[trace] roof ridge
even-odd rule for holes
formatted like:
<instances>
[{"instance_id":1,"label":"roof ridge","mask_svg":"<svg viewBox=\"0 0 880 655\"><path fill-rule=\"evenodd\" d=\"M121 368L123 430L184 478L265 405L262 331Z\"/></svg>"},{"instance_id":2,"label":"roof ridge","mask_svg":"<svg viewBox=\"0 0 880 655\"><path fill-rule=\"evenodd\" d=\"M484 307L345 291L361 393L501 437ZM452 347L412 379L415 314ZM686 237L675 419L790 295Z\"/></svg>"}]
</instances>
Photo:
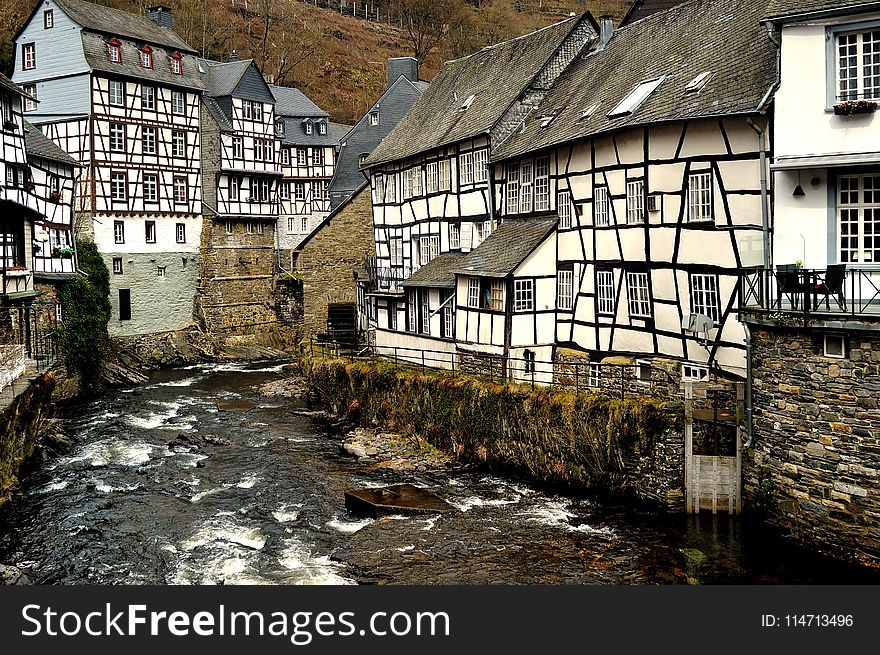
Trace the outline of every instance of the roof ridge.
<instances>
[{"instance_id":1,"label":"roof ridge","mask_svg":"<svg viewBox=\"0 0 880 655\"><path fill-rule=\"evenodd\" d=\"M581 14L567 17L563 20L552 23L534 30L533 31L492 44L487 45L475 52L456 58L445 61L441 69L448 64L459 62L474 57L479 54L505 45L520 40L527 38L552 28L557 27L567 22L581 20L588 12L582 12Z\"/></svg>"}]
</instances>

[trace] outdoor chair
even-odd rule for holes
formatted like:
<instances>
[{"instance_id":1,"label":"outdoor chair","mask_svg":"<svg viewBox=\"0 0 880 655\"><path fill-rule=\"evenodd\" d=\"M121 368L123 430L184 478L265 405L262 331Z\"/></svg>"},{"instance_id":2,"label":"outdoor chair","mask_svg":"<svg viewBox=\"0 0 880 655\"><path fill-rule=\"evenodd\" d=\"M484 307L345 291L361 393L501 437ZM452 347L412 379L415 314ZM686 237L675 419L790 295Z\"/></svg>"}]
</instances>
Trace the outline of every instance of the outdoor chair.
<instances>
[{"instance_id":1,"label":"outdoor chair","mask_svg":"<svg viewBox=\"0 0 880 655\"><path fill-rule=\"evenodd\" d=\"M840 264L836 265L829 265L826 270L824 278L811 285L811 292L814 298L814 309L818 309L823 299L826 306L826 310L830 312L830 304L829 299L833 297L839 308L844 311L846 310L846 303L843 290L843 285L846 275L846 264Z\"/></svg>"},{"instance_id":2,"label":"outdoor chair","mask_svg":"<svg viewBox=\"0 0 880 655\"><path fill-rule=\"evenodd\" d=\"M797 309L799 304L799 299L806 289L800 268L795 264L789 264L785 265L777 265L775 274L776 282L777 308L781 308L782 296L786 295L789 299L792 309Z\"/></svg>"}]
</instances>

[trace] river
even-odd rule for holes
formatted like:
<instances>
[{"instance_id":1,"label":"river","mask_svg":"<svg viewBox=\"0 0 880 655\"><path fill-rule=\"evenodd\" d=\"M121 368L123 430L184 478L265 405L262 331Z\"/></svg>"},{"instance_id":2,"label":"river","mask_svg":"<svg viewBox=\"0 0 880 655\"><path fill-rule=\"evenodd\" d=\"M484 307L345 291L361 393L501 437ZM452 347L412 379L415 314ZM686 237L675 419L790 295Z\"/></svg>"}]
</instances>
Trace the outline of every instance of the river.
<instances>
[{"instance_id":1,"label":"river","mask_svg":"<svg viewBox=\"0 0 880 655\"><path fill-rule=\"evenodd\" d=\"M372 470L340 452L340 441L320 412L300 400L260 394L260 385L282 378L281 365L220 364L195 366L154 373L148 384L111 393L66 409L66 426L76 445L67 455L30 468L13 500L0 509L0 562L18 566L32 582L47 584L142 584L575 583L579 584L762 583L877 583L880 577L867 571L806 554L755 525L720 517L662 517L624 507L617 507L464 468L436 471ZM343 490L407 481L428 488L461 510L452 514L372 520L349 515L343 503ZM232 401L253 402L251 411L221 411L217 405ZM189 445L198 434L209 442Z\"/></svg>"}]
</instances>

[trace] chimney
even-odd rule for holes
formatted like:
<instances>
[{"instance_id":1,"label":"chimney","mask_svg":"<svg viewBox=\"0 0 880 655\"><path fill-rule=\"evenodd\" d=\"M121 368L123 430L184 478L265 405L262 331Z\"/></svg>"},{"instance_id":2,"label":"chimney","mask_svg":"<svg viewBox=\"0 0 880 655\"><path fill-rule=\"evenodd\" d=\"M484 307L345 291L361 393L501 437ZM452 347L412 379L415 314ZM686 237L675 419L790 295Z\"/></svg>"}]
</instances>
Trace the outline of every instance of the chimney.
<instances>
[{"instance_id":1,"label":"chimney","mask_svg":"<svg viewBox=\"0 0 880 655\"><path fill-rule=\"evenodd\" d=\"M419 70L418 61L412 57L397 57L395 58L389 58L387 69L387 82L389 87L402 75L412 82L419 82Z\"/></svg>"},{"instance_id":2,"label":"chimney","mask_svg":"<svg viewBox=\"0 0 880 655\"><path fill-rule=\"evenodd\" d=\"M598 48L604 48L613 36L614 28L613 18L608 15L600 17L599 21L600 27Z\"/></svg>"},{"instance_id":3,"label":"chimney","mask_svg":"<svg viewBox=\"0 0 880 655\"><path fill-rule=\"evenodd\" d=\"M156 23L159 27L174 30L174 18L172 10L170 8L163 6L154 6L147 9L146 17Z\"/></svg>"},{"instance_id":4,"label":"chimney","mask_svg":"<svg viewBox=\"0 0 880 655\"><path fill-rule=\"evenodd\" d=\"M227 59L228 64L229 63L242 61L240 57L234 49L229 55Z\"/></svg>"}]
</instances>

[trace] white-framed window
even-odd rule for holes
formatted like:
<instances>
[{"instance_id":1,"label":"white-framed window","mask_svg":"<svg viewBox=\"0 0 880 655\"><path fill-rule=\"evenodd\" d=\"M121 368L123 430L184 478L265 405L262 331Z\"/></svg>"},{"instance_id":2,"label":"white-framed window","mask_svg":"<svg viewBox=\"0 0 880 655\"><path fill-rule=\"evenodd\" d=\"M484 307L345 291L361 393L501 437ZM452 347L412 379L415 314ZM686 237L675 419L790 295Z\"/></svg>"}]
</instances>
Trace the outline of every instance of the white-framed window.
<instances>
[{"instance_id":1,"label":"white-framed window","mask_svg":"<svg viewBox=\"0 0 880 655\"><path fill-rule=\"evenodd\" d=\"M644 202L644 180L634 180L627 182L626 187L627 196L626 201L626 205L627 223L631 224L636 223L643 223L645 219Z\"/></svg>"},{"instance_id":2,"label":"white-framed window","mask_svg":"<svg viewBox=\"0 0 880 655\"><path fill-rule=\"evenodd\" d=\"M186 243L186 225L183 223L177 223L175 229L176 243Z\"/></svg>"},{"instance_id":3,"label":"white-framed window","mask_svg":"<svg viewBox=\"0 0 880 655\"><path fill-rule=\"evenodd\" d=\"M156 243L156 221L145 221L145 243Z\"/></svg>"},{"instance_id":4,"label":"white-framed window","mask_svg":"<svg viewBox=\"0 0 880 655\"><path fill-rule=\"evenodd\" d=\"M839 263L880 263L880 175L864 175L862 176L839 176L838 181L838 205L837 209L839 244Z\"/></svg>"},{"instance_id":5,"label":"white-framed window","mask_svg":"<svg viewBox=\"0 0 880 655\"><path fill-rule=\"evenodd\" d=\"M156 154L156 127L144 126L142 133L142 150L143 154Z\"/></svg>"},{"instance_id":6,"label":"white-framed window","mask_svg":"<svg viewBox=\"0 0 880 655\"><path fill-rule=\"evenodd\" d=\"M171 106L173 114L182 115L185 113L185 94L181 91L171 91Z\"/></svg>"},{"instance_id":7,"label":"white-framed window","mask_svg":"<svg viewBox=\"0 0 880 655\"><path fill-rule=\"evenodd\" d=\"M242 100L242 119L252 119L253 115L253 102L249 100Z\"/></svg>"},{"instance_id":8,"label":"white-framed window","mask_svg":"<svg viewBox=\"0 0 880 655\"><path fill-rule=\"evenodd\" d=\"M641 82L606 115L610 118L632 114L662 82L665 77L660 77L654 79Z\"/></svg>"},{"instance_id":9,"label":"white-framed window","mask_svg":"<svg viewBox=\"0 0 880 655\"><path fill-rule=\"evenodd\" d=\"M712 274L691 274L690 279L690 293L691 309L693 313L701 314L710 318L716 323L719 321L719 301L716 275Z\"/></svg>"},{"instance_id":10,"label":"white-framed window","mask_svg":"<svg viewBox=\"0 0 880 655\"><path fill-rule=\"evenodd\" d=\"M369 119L370 125L375 126L379 124L379 114L378 110L374 110L369 113Z\"/></svg>"},{"instance_id":11,"label":"white-framed window","mask_svg":"<svg viewBox=\"0 0 880 655\"><path fill-rule=\"evenodd\" d=\"M557 309L565 311L571 311L573 304L573 269L561 269L557 271Z\"/></svg>"},{"instance_id":12,"label":"white-framed window","mask_svg":"<svg viewBox=\"0 0 880 655\"><path fill-rule=\"evenodd\" d=\"M534 281L530 279L516 279L514 282L514 312L520 312L533 311L535 298L534 295Z\"/></svg>"},{"instance_id":13,"label":"white-framed window","mask_svg":"<svg viewBox=\"0 0 880 655\"><path fill-rule=\"evenodd\" d=\"M426 166L426 191L428 194L435 193L439 190L439 162L429 162Z\"/></svg>"},{"instance_id":14,"label":"white-framed window","mask_svg":"<svg viewBox=\"0 0 880 655\"><path fill-rule=\"evenodd\" d=\"M299 230L300 234L308 234L309 230L309 218L305 216L299 218Z\"/></svg>"},{"instance_id":15,"label":"white-framed window","mask_svg":"<svg viewBox=\"0 0 880 655\"><path fill-rule=\"evenodd\" d=\"M610 226L610 208L608 188L604 186L599 186L594 189L594 225L598 227Z\"/></svg>"},{"instance_id":16,"label":"white-framed window","mask_svg":"<svg viewBox=\"0 0 880 655\"><path fill-rule=\"evenodd\" d=\"M690 174L688 178L688 200L687 209L688 221L692 222L699 221L712 221L712 174L708 171Z\"/></svg>"},{"instance_id":17,"label":"white-framed window","mask_svg":"<svg viewBox=\"0 0 880 655\"><path fill-rule=\"evenodd\" d=\"M443 300L443 304L441 322L441 337L448 338L454 338L454 328L455 306L453 297L454 293L450 292Z\"/></svg>"},{"instance_id":18,"label":"white-framed window","mask_svg":"<svg viewBox=\"0 0 880 655\"><path fill-rule=\"evenodd\" d=\"M386 178L386 188L385 198L387 203L395 203L397 200L397 183L398 175L394 173L388 175Z\"/></svg>"},{"instance_id":19,"label":"white-framed window","mask_svg":"<svg viewBox=\"0 0 880 655\"><path fill-rule=\"evenodd\" d=\"M597 363L591 363L588 365L587 378L587 385L592 388L601 388L601 365Z\"/></svg>"},{"instance_id":20,"label":"white-framed window","mask_svg":"<svg viewBox=\"0 0 880 655\"><path fill-rule=\"evenodd\" d=\"M296 222L295 217L287 217L287 234L294 234L296 230L295 226Z\"/></svg>"},{"instance_id":21,"label":"white-framed window","mask_svg":"<svg viewBox=\"0 0 880 655\"><path fill-rule=\"evenodd\" d=\"M451 191L451 162L447 158L438 162L438 191Z\"/></svg>"},{"instance_id":22,"label":"white-framed window","mask_svg":"<svg viewBox=\"0 0 880 655\"><path fill-rule=\"evenodd\" d=\"M305 182L294 182L294 194L295 200L300 201L305 201L306 197L306 186Z\"/></svg>"},{"instance_id":23,"label":"white-framed window","mask_svg":"<svg viewBox=\"0 0 880 655\"><path fill-rule=\"evenodd\" d=\"M115 106L124 106L125 102L124 82L116 80L109 80L108 93L109 104Z\"/></svg>"},{"instance_id":24,"label":"white-framed window","mask_svg":"<svg viewBox=\"0 0 880 655\"><path fill-rule=\"evenodd\" d=\"M110 42L108 46L109 50L109 58L111 62L115 63L119 63L122 61L121 44L118 40L114 38Z\"/></svg>"},{"instance_id":25,"label":"white-framed window","mask_svg":"<svg viewBox=\"0 0 880 655\"><path fill-rule=\"evenodd\" d=\"M473 182L484 182L488 180L489 171L488 162L488 149L484 148L473 152Z\"/></svg>"},{"instance_id":26,"label":"white-framed window","mask_svg":"<svg viewBox=\"0 0 880 655\"><path fill-rule=\"evenodd\" d=\"M186 137L185 132L176 130L172 132L172 157L185 157L186 152Z\"/></svg>"},{"instance_id":27,"label":"white-framed window","mask_svg":"<svg viewBox=\"0 0 880 655\"><path fill-rule=\"evenodd\" d=\"M322 166L324 162L324 152L322 148L312 148L312 166Z\"/></svg>"},{"instance_id":28,"label":"white-framed window","mask_svg":"<svg viewBox=\"0 0 880 655\"><path fill-rule=\"evenodd\" d=\"M534 171L532 162L523 162L520 167L520 212L525 213L531 212L532 208L534 181L533 175Z\"/></svg>"},{"instance_id":29,"label":"white-framed window","mask_svg":"<svg viewBox=\"0 0 880 655\"><path fill-rule=\"evenodd\" d=\"M505 186L506 198L506 210L507 214L516 214L519 210L519 164L508 164L507 171L507 178Z\"/></svg>"},{"instance_id":30,"label":"white-framed window","mask_svg":"<svg viewBox=\"0 0 880 655\"><path fill-rule=\"evenodd\" d=\"M313 200L319 201L328 199L328 185L326 180L321 180L313 182L312 186L313 196Z\"/></svg>"},{"instance_id":31,"label":"white-framed window","mask_svg":"<svg viewBox=\"0 0 880 655\"><path fill-rule=\"evenodd\" d=\"M240 198L241 188L243 181L241 177L237 176L232 176L229 181L230 201L238 201Z\"/></svg>"},{"instance_id":32,"label":"white-framed window","mask_svg":"<svg viewBox=\"0 0 880 655\"><path fill-rule=\"evenodd\" d=\"M545 211L549 209L549 157L543 157L537 159L535 163L534 202L534 207L535 211Z\"/></svg>"},{"instance_id":33,"label":"white-framed window","mask_svg":"<svg viewBox=\"0 0 880 655\"><path fill-rule=\"evenodd\" d=\"M261 102L256 102L256 100L253 104L253 120L256 122L261 122L263 119L263 106Z\"/></svg>"},{"instance_id":34,"label":"white-framed window","mask_svg":"<svg viewBox=\"0 0 880 655\"><path fill-rule=\"evenodd\" d=\"M254 141L254 155L255 161L265 161L265 154L264 150L265 142L263 139L256 138Z\"/></svg>"},{"instance_id":35,"label":"white-framed window","mask_svg":"<svg viewBox=\"0 0 880 655\"><path fill-rule=\"evenodd\" d=\"M408 291L407 313L408 317L408 331L412 333L417 332L418 313L417 302L417 291L413 289Z\"/></svg>"},{"instance_id":36,"label":"white-framed window","mask_svg":"<svg viewBox=\"0 0 880 655\"><path fill-rule=\"evenodd\" d=\"M115 172L111 174L111 200L116 201L125 201L127 198L127 177L125 172Z\"/></svg>"},{"instance_id":37,"label":"white-framed window","mask_svg":"<svg viewBox=\"0 0 880 655\"><path fill-rule=\"evenodd\" d=\"M174 202L177 204L185 204L188 200L187 179L183 176L173 176L173 188Z\"/></svg>"},{"instance_id":38,"label":"white-framed window","mask_svg":"<svg viewBox=\"0 0 880 655\"><path fill-rule=\"evenodd\" d=\"M477 277L468 277L468 287L467 306L470 308L479 308L480 304L480 279Z\"/></svg>"},{"instance_id":39,"label":"white-framed window","mask_svg":"<svg viewBox=\"0 0 880 655\"><path fill-rule=\"evenodd\" d=\"M43 15L44 29L50 29L54 27L54 13L52 9L43 11Z\"/></svg>"},{"instance_id":40,"label":"white-framed window","mask_svg":"<svg viewBox=\"0 0 880 655\"><path fill-rule=\"evenodd\" d=\"M429 289L419 289L420 311L420 332L424 334L430 334L430 312Z\"/></svg>"},{"instance_id":41,"label":"white-framed window","mask_svg":"<svg viewBox=\"0 0 880 655\"><path fill-rule=\"evenodd\" d=\"M599 314L614 315L615 300L614 277L613 271L608 271L598 270L596 276L597 310Z\"/></svg>"},{"instance_id":42,"label":"white-framed window","mask_svg":"<svg viewBox=\"0 0 880 655\"><path fill-rule=\"evenodd\" d=\"M121 123L110 123L110 150L116 152L125 152L125 126Z\"/></svg>"},{"instance_id":43,"label":"white-framed window","mask_svg":"<svg viewBox=\"0 0 880 655\"><path fill-rule=\"evenodd\" d=\"M165 278L166 276L166 267L164 266L159 266L161 267L157 267L157 277L161 278Z\"/></svg>"},{"instance_id":44,"label":"white-framed window","mask_svg":"<svg viewBox=\"0 0 880 655\"><path fill-rule=\"evenodd\" d=\"M700 381L708 379L709 375L709 371L708 367L694 364L682 363L681 368L681 379L687 381Z\"/></svg>"},{"instance_id":45,"label":"white-framed window","mask_svg":"<svg viewBox=\"0 0 880 655\"><path fill-rule=\"evenodd\" d=\"M225 223L225 232L228 236L229 235L233 234L234 230L234 225L233 221L229 220L228 219Z\"/></svg>"},{"instance_id":46,"label":"white-framed window","mask_svg":"<svg viewBox=\"0 0 880 655\"><path fill-rule=\"evenodd\" d=\"M123 264L122 257L113 257L112 260L112 270L113 274L119 275L123 274Z\"/></svg>"},{"instance_id":47,"label":"white-framed window","mask_svg":"<svg viewBox=\"0 0 880 655\"><path fill-rule=\"evenodd\" d=\"M642 318L651 316L651 306L648 282L648 272L627 272L626 275L629 313L630 317L640 317Z\"/></svg>"},{"instance_id":48,"label":"white-framed window","mask_svg":"<svg viewBox=\"0 0 880 655\"><path fill-rule=\"evenodd\" d=\"M284 146L281 150L281 164L284 166L290 166L290 149Z\"/></svg>"},{"instance_id":49,"label":"white-framed window","mask_svg":"<svg viewBox=\"0 0 880 655\"><path fill-rule=\"evenodd\" d=\"M35 49L35 43L30 43L26 44L22 44L22 70L30 70L35 69L36 64Z\"/></svg>"},{"instance_id":50,"label":"white-framed window","mask_svg":"<svg viewBox=\"0 0 880 655\"><path fill-rule=\"evenodd\" d=\"M28 95L24 99L24 111L28 112L36 110L38 106L37 87L35 84L22 84L22 90Z\"/></svg>"},{"instance_id":51,"label":"white-framed window","mask_svg":"<svg viewBox=\"0 0 880 655\"><path fill-rule=\"evenodd\" d=\"M837 34L837 100L873 99L880 98L880 30Z\"/></svg>"},{"instance_id":52,"label":"white-framed window","mask_svg":"<svg viewBox=\"0 0 880 655\"><path fill-rule=\"evenodd\" d=\"M171 70L172 74L182 74L182 55L177 52L170 54L170 62Z\"/></svg>"},{"instance_id":53,"label":"white-framed window","mask_svg":"<svg viewBox=\"0 0 880 655\"><path fill-rule=\"evenodd\" d=\"M279 184L279 196L281 200L286 201L290 200L290 182L284 181Z\"/></svg>"},{"instance_id":54,"label":"white-framed window","mask_svg":"<svg viewBox=\"0 0 880 655\"><path fill-rule=\"evenodd\" d=\"M153 69L153 63L152 50L149 46L145 46L141 51L141 64L143 68L148 69Z\"/></svg>"},{"instance_id":55,"label":"white-framed window","mask_svg":"<svg viewBox=\"0 0 880 655\"><path fill-rule=\"evenodd\" d=\"M449 250L459 250L461 247L460 237L461 233L461 225L458 223L449 223Z\"/></svg>"},{"instance_id":56,"label":"white-framed window","mask_svg":"<svg viewBox=\"0 0 880 655\"><path fill-rule=\"evenodd\" d=\"M323 121L319 121L317 125L318 125L318 131L320 135L325 135L327 131L327 124Z\"/></svg>"},{"instance_id":57,"label":"white-framed window","mask_svg":"<svg viewBox=\"0 0 880 655\"><path fill-rule=\"evenodd\" d=\"M252 221L247 221L246 224L246 233L250 235L254 234L255 229L254 228L254 222Z\"/></svg>"},{"instance_id":58,"label":"white-framed window","mask_svg":"<svg viewBox=\"0 0 880 655\"><path fill-rule=\"evenodd\" d=\"M397 331L398 329L397 303L393 301L389 301L388 306L388 313L389 329Z\"/></svg>"},{"instance_id":59,"label":"white-framed window","mask_svg":"<svg viewBox=\"0 0 880 655\"><path fill-rule=\"evenodd\" d=\"M297 167L303 167L307 166L307 148L297 148Z\"/></svg>"},{"instance_id":60,"label":"white-framed window","mask_svg":"<svg viewBox=\"0 0 880 655\"><path fill-rule=\"evenodd\" d=\"M460 154L459 158L459 181L461 185L473 184L475 180L474 171L474 152L468 152Z\"/></svg>"},{"instance_id":61,"label":"white-framed window","mask_svg":"<svg viewBox=\"0 0 880 655\"><path fill-rule=\"evenodd\" d=\"M389 246L390 266L403 266L403 241L402 237L392 237L389 241Z\"/></svg>"},{"instance_id":62,"label":"white-framed window","mask_svg":"<svg viewBox=\"0 0 880 655\"><path fill-rule=\"evenodd\" d=\"M144 202L158 202L158 174L145 174L143 183L144 193Z\"/></svg>"},{"instance_id":63,"label":"white-framed window","mask_svg":"<svg viewBox=\"0 0 880 655\"><path fill-rule=\"evenodd\" d=\"M570 192L566 190L567 191L559 191L557 195L557 213L559 217L559 227L562 229L568 229L572 227L572 206Z\"/></svg>"},{"instance_id":64,"label":"white-framed window","mask_svg":"<svg viewBox=\"0 0 880 655\"><path fill-rule=\"evenodd\" d=\"M424 265L428 263L433 259L439 255L440 247L440 239L439 235L419 236L419 253L420 265Z\"/></svg>"},{"instance_id":65,"label":"white-framed window","mask_svg":"<svg viewBox=\"0 0 880 655\"><path fill-rule=\"evenodd\" d=\"M647 360L637 360L635 365L636 367L635 373L636 375L636 379L639 383L648 384L652 381L651 368L651 362Z\"/></svg>"},{"instance_id":66,"label":"white-framed window","mask_svg":"<svg viewBox=\"0 0 880 655\"><path fill-rule=\"evenodd\" d=\"M473 242L473 246L475 247L481 244L492 232L492 221L482 221L474 223L474 230L475 230Z\"/></svg>"},{"instance_id":67,"label":"white-framed window","mask_svg":"<svg viewBox=\"0 0 880 655\"><path fill-rule=\"evenodd\" d=\"M141 101L142 109L148 111L154 111L156 108L156 87L148 85L143 85L141 88Z\"/></svg>"},{"instance_id":68,"label":"white-framed window","mask_svg":"<svg viewBox=\"0 0 880 655\"><path fill-rule=\"evenodd\" d=\"M381 173L375 173L373 180L374 202L378 204L384 203L385 199L385 184L384 175Z\"/></svg>"},{"instance_id":69,"label":"white-framed window","mask_svg":"<svg viewBox=\"0 0 880 655\"><path fill-rule=\"evenodd\" d=\"M114 221L114 243L119 244L125 243L124 221ZM121 266L121 259L120 264Z\"/></svg>"},{"instance_id":70,"label":"white-framed window","mask_svg":"<svg viewBox=\"0 0 880 655\"><path fill-rule=\"evenodd\" d=\"M846 339L844 335L829 335L831 334L823 336L823 353L825 357L841 359L846 358Z\"/></svg>"},{"instance_id":71,"label":"white-framed window","mask_svg":"<svg viewBox=\"0 0 880 655\"><path fill-rule=\"evenodd\" d=\"M313 131L313 127L311 121L306 120L304 124L304 131L306 135L311 135Z\"/></svg>"}]
</instances>

